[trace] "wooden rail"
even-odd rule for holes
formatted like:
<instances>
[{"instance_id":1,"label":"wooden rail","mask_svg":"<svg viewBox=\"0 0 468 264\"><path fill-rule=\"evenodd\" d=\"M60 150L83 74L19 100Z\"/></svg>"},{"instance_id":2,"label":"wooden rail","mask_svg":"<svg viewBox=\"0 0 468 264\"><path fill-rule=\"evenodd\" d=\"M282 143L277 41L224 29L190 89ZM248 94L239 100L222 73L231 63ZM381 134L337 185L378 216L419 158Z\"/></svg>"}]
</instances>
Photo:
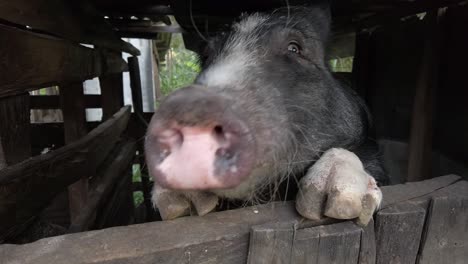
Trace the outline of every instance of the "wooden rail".
<instances>
[{"instance_id":1,"label":"wooden rail","mask_svg":"<svg viewBox=\"0 0 468 264\"><path fill-rule=\"evenodd\" d=\"M188 263L290 263L413 263L416 259L423 263L463 263L468 257L468 182L460 180L459 176L450 175L425 181L386 187L382 188L384 199L381 210L375 215L375 224L371 223L366 228L362 228L349 221L340 222L332 219L325 219L318 221L305 220L296 213L293 202L277 202L264 205L214 213L201 217L186 217L170 221L149 223L54 237L23 245L0 245L0 256L4 263Z\"/></svg>"},{"instance_id":2,"label":"wooden rail","mask_svg":"<svg viewBox=\"0 0 468 264\"><path fill-rule=\"evenodd\" d=\"M112 117L81 139L54 151L28 159L22 162L0 170L0 241L19 232L50 202L52 198L69 185L85 175L94 175L97 168L104 160L127 126L130 115L130 106L123 108Z\"/></svg>"}]
</instances>

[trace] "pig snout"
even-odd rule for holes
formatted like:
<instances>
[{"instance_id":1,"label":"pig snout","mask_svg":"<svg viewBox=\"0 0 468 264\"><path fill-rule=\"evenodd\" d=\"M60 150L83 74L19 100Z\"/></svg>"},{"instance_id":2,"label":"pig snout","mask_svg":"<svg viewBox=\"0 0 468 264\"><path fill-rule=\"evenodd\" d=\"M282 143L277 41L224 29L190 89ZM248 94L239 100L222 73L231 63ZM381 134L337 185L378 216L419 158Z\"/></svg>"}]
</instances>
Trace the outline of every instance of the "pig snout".
<instances>
[{"instance_id":1,"label":"pig snout","mask_svg":"<svg viewBox=\"0 0 468 264\"><path fill-rule=\"evenodd\" d=\"M232 102L221 95L212 92L207 88L194 85L180 89L169 96L162 102L150 123L146 137L145 150L150 173L159 185L166 188L182 190L202 190L231 188L238 185L249 176L253 168L256 154L256 146L254 138L240 111L234 111Z\"/></svg>"}]
</instances>

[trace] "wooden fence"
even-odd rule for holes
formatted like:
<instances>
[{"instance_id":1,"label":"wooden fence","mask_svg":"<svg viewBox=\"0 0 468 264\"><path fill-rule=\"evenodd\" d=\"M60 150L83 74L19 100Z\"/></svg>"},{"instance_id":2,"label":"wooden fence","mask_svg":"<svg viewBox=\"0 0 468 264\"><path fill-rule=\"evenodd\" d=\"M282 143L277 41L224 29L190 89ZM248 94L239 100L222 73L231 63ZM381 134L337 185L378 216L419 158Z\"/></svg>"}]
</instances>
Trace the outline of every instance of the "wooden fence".
<instances>
[{"instance_id":1,"label":"wooden fence","mask_svg":"<svg viewBox=\"0 0 468 264\"><path fill-rule=\"evenodd\" d=\"M311 221L302 218L296 213L293 202L279 202L234 210L212 213L202 217L194 216L169 221L155 222L61 236L40 240L34 243L23 245L0 245L0 257L4 263L143 263L236 263L386 263L466 263L468 256L468 182L455 175L449 175L425 181L392 186L382 188L384 198L382 207L368 227L362 228L349 221L338 221L327 218L319 221Z\"/></svg>"}]
</instances>

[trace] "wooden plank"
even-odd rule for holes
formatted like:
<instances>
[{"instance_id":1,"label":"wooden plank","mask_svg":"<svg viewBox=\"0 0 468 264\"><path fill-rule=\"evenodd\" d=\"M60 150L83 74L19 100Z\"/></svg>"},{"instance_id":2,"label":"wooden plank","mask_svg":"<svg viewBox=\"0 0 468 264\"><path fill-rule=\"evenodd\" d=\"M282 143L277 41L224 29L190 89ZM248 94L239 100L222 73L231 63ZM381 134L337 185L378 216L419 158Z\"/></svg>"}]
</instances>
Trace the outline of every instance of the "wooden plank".
<instances>
[{"instance_id":1,"label":"wooden plank","mask_svg":"<svg viewBox=\"0 0 468 264\"><path fill-rule=\"evenodd\" d=\"M376 263L380 263L384 264L391 263L415 263L425 219L426 212L424 208L407 203L402 203L382 210L377 213L375 230L376 234Z\"/></svg>"},{"instance_id":2,"label":"wooden plank","mask_svg":"<svg viewBox=\"0 0 468 264\"><path fill-rule=\"evenodd\" d=\"M465 263L468 259L468 192L466 197L455 196L449 197L435 197L431 203L426 224L426 231L423 239L418 260L420 264L429 263L449 263L460 264Z\"/></svg>"},{"instance_id":3,"label":"wooden plank","mask_svg":"<svg viewBox=\"0 0 468 264\"><path fill-rule=\"evenodd\" d=\"M133 195L131 185L132 177L131 170L132 164L130 163L126 169L126 173L122 174L120 178L117 182L110 197L100 209L99 209L95 224L93 228L99 229L117 226L128 225L131 220L131 217L134 211L133 200Z\"/></svg>"},{"instance_id":4,"label":"wooden plank","mask_svg":"<svg viewBox=\"0 0 468 264\"><path fill-rule=\"evenodd\" d=\"M65 144L69 144L80 139L87 134L83 84L80 82L60 87L60 95L64 124L64 132ZM92 175L88 175L81 175L81 179L80 179L68 187L69 214L72 221L78 216L87 203L88 191L88 178Z\"/></svg>"},{"instance_id":5,"label":"wooden plank","mask_svg":"<svg viewBox=\"0 0 468 264\"><path fill-rule=\"evenodd\" d=\"M411 183L401 184L390 186L385 186L381 187L383 195L383 200L381 206L381 210L395 204L412 199L424 196L431 193L453 184L461 179L461 177L456 175L447 175L428 180L417 182ZM430 198L425 198L426 201Z\"/></svg>"},{"instance_id":6,"label":"wooden plank","mask_svg":"<svg viewBox=\"0 0 468 264\"><path fill-rule=\"evenodd\" d=\"M296 226L296 222L287 223L289 222L276 222L257 226L253 226L250 233L250 237L248 257L247 263L252 264L261 264L290 263Z\"/></svg>"},{"instance_id":7,"label":"wooden plank","mask_svg":"<svg viewBox=\"0 0 468 264\"><path fill-rule=\"evenodd\" d=\"M432 11L427 14L425 20L427 21L426 38L424 45L424 50L419 73L414 100L411 122L411 128L409 144L408 168L407 181L420 181L431 177L432 157L433 116L435 96L434 96L438 83L438 69L440 53L440 46L442 31L441 21L445 13L443 8L438 11Z\"/></svg>"},{"instance_id":8,"label":"wooden plank","mask_svg":"<svg viewBox=\"0 0 468 264\"><path fill-rule=\"evenodd\" d=\"M30 127L29 94L21 94L21 95L5 98L0 98L0 118L1 122L0 129L0 139L1 137L0 145L2 145L3 152L6 164L9 165L15 164L24 160L31 156Z\"/></svg>"},{"instance_id":9,"label":"wooden plank","mask_svg":"<svg viewBox=\"0 0 468 264\"><path fill-rule=\"evenodd\" d=\"M195 263L246 263L249 244L249 233L252 226L264 224L272 221L283 222L299 221L299 228L315 226L331 223L335 220L325 219L318 221L311 221L303 219L297 214L293 202L276 202L268 204L209 214L202 217L186 217L164 222L153 222L137 225L114 228L98 231L80 233L45 239L26 245L0 245L0 255L5 263L87 263L155 263L182 263L186 262ZM468 193L468 183L463 180L445 188L454 193ZM402 195L395 191L389 192L388 187L383 196L390 200L395 201L388 194L397 193L400 200ZM407 185L413 186L413 190L418 190L418 185L425 186L427 182L416 182ZM355 233L354 229L349 229L351 234ZM411 193L407 193L408 197L414 197ZM106 250L102 250L102 245L106 245ZM407 187L398 185L394 188ZM5 207L0 206L0 211ZM139 250L128 250L130 248Z\"/></svg>"},{"instance_id":10,"label":"wooden plank","mask_svg":"<svg viewBox=\"0 0 468 264\"><path fill-rule=\"evenodd\" d=\"M93 215L98 207L102 205L104 201L108 201L108 197L117 179L121 178L123 176L127 176L125 174L131 165L136 149L135 141L128 141L116 147L116 153L110 157L109 161L105 164L103 169L97 173L98 177L97 182L92 188L89 193L89 198L85 208L83 208L78 217L76 217L69 228L69 232L81 232L88 229L91 224L93 219Z\"/></svg>"},{"instance_id":11,"label":"wooden plank","mask_svg":"<svg viewBox=\"0 0 468 264\"><path fill-rule=\"evenodd\" d=\"M371 219L367 226L362 228L361 239L360 251L359 256L359 261L356 263L363 264L374 264L376 261L376 244L375 240L374 221L375 220Z\"/></svg>"},{"instance_id":12,"label":"wooden plank","mask_svg":"<svg viewBox=\"0 0 468 264\"><path fill-rule=\"evenodd\" d=\"M5 155L3 149L2 141L1 139L1 135L0 137L0 170L7 166Z\"/></svg>"},{"instance_id":13,"label":"wooden plank","mask_svg":"<svg viewBox=\"0 0 468 264\"><path fill-rule=\"evenodd\" d=\"M84 175L92 175L105 158L126 127L130 116L130 107L124 107L110 119L99 126L81 139L61 148L39 156L34 157L4 169L0 171L0 217L0 242L19 231L31 219L46 206L55 195Z\"/></svg>"},{"instance_id":14,"label":"wooden plank","mask_svg":"<svg viewBox=\"0 0 468 264\"><path fill-rule=\"evenodd\" d=\"M123 78L122 74L111 74L113 75L102 76L99 78L101 90L102 98L103 120L105 120L111 116L122 107L123 103Z\"/></svg>"},{"instance_id":15,"label":"wooden plank","mask_svg":"<svg viewBox=\"0 0 468 264\"><path fill-rule=\"evenodd\" d=\"M125 62L122 58L102 50L88 48L61 40L2 25L0 25L0 52L4 63L0 64L0 97L22 93L26 91L55 85L81 81L106 74L122 72L126 70L127 66Z\"/></svg>"},{"instance_id":16,"label":"wooden plank","mask_svg":"<svg viewBox=\"0 0 468 264\"><path fill-rule=\"evenodd\" d=\"M361 233L361 228L351 222L345 222L324 226L320 226L320 234L318 263L357 263L359 256Z\"/></svg>"},{"instance_id":17,"label":"wooden plank","mask_svg":"<svg viewBox=\"0 0 468 264\"><path fill-rule=\"evenodd\" d=\"M0 18L14 24L25 26L37 31L46 32L52 35L59 36L77 43L83 43L92 44L117 51L124 51L136 56L140 54L139 50L129 43L125 42L118 38L112 28L96 10L84 1L75 2L55 0L16 0L14 1L0 1Z\"/></svg>"},{"instance_id":18,"label":"wooden plank","mask_svg":"<svg viewBox=\"0 0 468 264\"><path fill-rule=\"evenodd\" d=\"M30 96L30 109L60 109L60 97L57 95L46 95L44 96ZM101 101L102 95L85 95L84 98L85 104L85 108L102 108ZM105 78L107 76L102 76L104 77L100 77L101 86L102 85L101 78ZM112 113L114 113L118 111L122 106L121 106Z\"/></svg>"},{"instance_id":19,"label":"wooden plank","mask_svg":"<svg viewBox=\"0 0 468 264\"><path fill-rule=\"evenodd\" d=\"M319 264L318 259L319 253L320 231L317 227L308 228L300 229L296 231L296 235L294 241L291 262L289 263L295 263L299 264L303 263L312 264Z\"/></svg>"}]
</instances>

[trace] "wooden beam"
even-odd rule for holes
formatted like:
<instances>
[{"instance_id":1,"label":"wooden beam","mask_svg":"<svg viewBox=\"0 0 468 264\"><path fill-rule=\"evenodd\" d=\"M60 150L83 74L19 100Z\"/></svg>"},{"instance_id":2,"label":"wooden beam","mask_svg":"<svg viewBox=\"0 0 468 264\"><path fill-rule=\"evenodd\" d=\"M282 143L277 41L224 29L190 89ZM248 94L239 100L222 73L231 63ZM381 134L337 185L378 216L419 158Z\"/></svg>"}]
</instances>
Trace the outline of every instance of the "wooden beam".
<instances>
[{"instance_id":1,"label":"wooden beam","mask_svg":"<svg viewBox=\"0 0 468 264\"><path fill-rule=\"evenodd\" d=\"M5 161L7 165L12 165L20 162L30 157L31 155L30 128L29 94L23 94L4 98L0 98L0 118L1 122L0 129L0 137L1 139L0 144L2 147Z\"/></svg>"},{"instance_id":2,"label":"wooden beam","mask_svg":"<svg viewBox=\"0 0 468 264\"><path fill-rule=\"evenodd\" d=\"M162 263L183 263L187 262L196 263L246 263L249 246L249 237L250 231L253 226L271 223L289 223L297 221L297 238L300 231L312 227L316 227L324 239L322 244L318 244L320 259L333 258L330 252L336 252L335 244L344 249L336 254L336 258L343 260L343 256L349 256L354 259L356 255L355 248L360 235L362 245L362 236L357 226L350 222L318 227L319 225L337 223L337 220L325 219L318 221L313 221L304 219L298 215L295 209L294 202L276 202L250 207L207 214L202 217L185 217L169 221L162 221L62 236L57 238L49 238L25 245L0 245L0 255L5 262L36 263L36 264L70 262L70 256L78 257L80 262L91 263L152 263L156 261ZM404 186L411 186L411 190L406 189L405 195L408 200L417 197L411 191L419 190L421 186L432 185L434 189L427 189L425 200L430 200L433 195L438 195L446 190L453 195L468 197L468 181L458 181L444 188L448 178L456 177L444 177L421 182L410 183ZM388 200L387 204L394 202L399 203L402 196L397 190L392 190L390 186L383 190L384 201ZM314 233L308 237L302 236L302 239L314 239ZM344 245L352 245L350 249L345 249ZM397 195L397 198L391 197L392 193ZM102 250L102 245L106 245L106 250ZM401 237L394 237L395 242ZM397 189L402 186L392 186ZM51 249L44 252L44 248ZM132 248L137 250L128 250Z\"/></svg>"},{"instance_id":3,"label":"wooden beam","mask_svg":"<svg viewBox=\"0 0 468 264\"><path fill-rule=\"evenodd\" d=\"M425 19L427 24L423 56L421 63L416 89L413 106L409 144L409 151L407 177L407 181L418 181L432 177L432 147L433 125L433 114L435 102L435 98L434 94L437 88L438 82L438 67L439 63L442 28L441 22L445 14L445 9L439 9L441 10L429 12Z\"/></svg>"},{"instance_id":4,"label":"wooden beam","mask_svg":"<svg viewBox=\"0 0 468 264\"><path fill-rule=\"evenodd\" d=\"M84 1L75 2L73 1L48 0L20 0L12 1L2 0L0 3L0 19L1 19L25 28L27 27L33 30L64 38L79 43L91 44L116 51L123 51L136 56L140 55L139 50L129 43L125 42L117 37L111 26L105 21L104 16L99 14L94 8Z\"/></svg>"},{"instance_id":5,"label":"wooden beam","mask_svg":"<svg viewBox=\"0 0 468 264\"><path fill-rule=\"evenodd\" d=\"M39 156L34 157L4 169L0 171L0 242L22 230L28 222L43 209L52 200L54 196L79 179L84 175L91 175L95 174L96 169L104 160L126 127L130 116L130 107L123 108L111 118L79 140L58 149Z\"/></svg>"},{"instance_id":6,"label":"wooden beam","mask_svg":"<svg viewBox=\"0 0 468 264\"><path fill-rule=\"evenodd\" d=\"M117 74L113 74L105 76L101 76L99 79L100 83L102 98L103 121L110 117L123 106L124 102L123 101L123 78L122 74L118 73Z\"/></svg>"},{"instance_id":7,"label":"wooden beam","mask_svg":"<svg viewBox=\"0 0 468 264\"><path fill-rule=\"evenodd\" d=\"M0 25L0 54L3 54L2 61L0 65L0 97L23 93L27 91L59 84L60 85L84 80L110 73L117 73L127 70L127 65L123 59L103 50L87 48L83 46L74 44L61 40L29 32L6 26Z\"/></svg>"},{"instance_id":8,"label":"wooden beam","mask_svg":"<svg viewBox=\"0 0 468 264\"><path fill-rule=\"evenodd\" d=\"M39 96L30 96L30 109L60 109L60 97L57 95L43 95ZM102 95L96 95L85 95L84 98L85 108L100 108L102 107L101 103L102 99ZM114 113L119 110L123 106L121 106L112 113ZM102 87L102 81L101 84Z\"/></svg>"},{"instance_id":9,"label":"wooden beam","mask_svg":"<svg viewBox=\"0 0 468 264\"><path fill-rule=\"evenodd\" d=\"M87 134L86 121L83 84L81 81L80 82L60 87L60 95L61 107L63 115L64 125L64 132L65 144L67 145L78 140ZM72 222L80 213L87 203L88 191L88 179L91 175L84 174L79 180L68 187L69 213Z\"/></svg>"},{"instance_id":10,"label":"wooden beam","mask_svg":"<svg viewBox=\"0 0 468 264\"><path fill-rule=\"evenodd\" d=\"M136 151L136 146L135 141L128 141L117 146L115 154L110 157L109 161L105 164L103 169L96 174L98 182L92 186L92 188L89 193L89 197L88 202L85 207L81 210L79 216L74 219L69 229L69 232L81 232L89 229L92 223L94 213L96 213L97 209L104 206L103 202L108 202L110 194L115 184L118 179L129 175L127 174Z\"/></svg>"}]
</instances>

